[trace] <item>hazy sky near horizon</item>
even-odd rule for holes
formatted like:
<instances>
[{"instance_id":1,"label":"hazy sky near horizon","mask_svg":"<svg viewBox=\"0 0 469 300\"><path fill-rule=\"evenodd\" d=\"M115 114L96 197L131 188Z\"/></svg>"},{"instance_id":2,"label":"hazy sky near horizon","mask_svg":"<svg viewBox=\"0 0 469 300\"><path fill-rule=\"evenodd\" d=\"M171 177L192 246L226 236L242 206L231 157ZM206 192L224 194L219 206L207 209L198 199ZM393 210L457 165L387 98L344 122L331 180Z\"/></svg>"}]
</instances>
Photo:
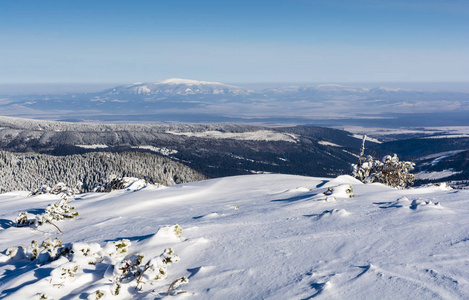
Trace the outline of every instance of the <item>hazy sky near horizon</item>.
<instances>
[{"instance_id":1,"label":"hazy sky near horizon","mask_svg":"<svg viewBox=\"0 0 469 300\"><path fill-rule=\"evenodd\" d=\"M469 82L469 0L354 0L229 1L136 1L106 0L94 1L16 0L0 2L0 84L19 83L129 83L137 81L154 81L174 77L224 82L431 82Z\"/></svg>"}]
</instances>

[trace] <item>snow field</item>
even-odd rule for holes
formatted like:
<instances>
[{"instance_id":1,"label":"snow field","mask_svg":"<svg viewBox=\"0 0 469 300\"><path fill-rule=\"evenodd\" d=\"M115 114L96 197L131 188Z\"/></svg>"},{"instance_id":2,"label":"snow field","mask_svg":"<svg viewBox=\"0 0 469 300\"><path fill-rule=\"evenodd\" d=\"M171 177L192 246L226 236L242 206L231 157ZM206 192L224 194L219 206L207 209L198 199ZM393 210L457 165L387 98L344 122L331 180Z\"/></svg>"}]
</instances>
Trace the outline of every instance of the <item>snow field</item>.
<instances>
[{"instance_id":1,"label":"snow field","mask_svg":"<svg viewBox=\"0 0 469 300\"><path fill-rule=\"evenodd\" d=\"M166 131L166 133L176 135L180 135L192 137L206 138L219 139L231 139L242 140L265 141L282 141L294 143L298 142L298 136L293 134L287 133L281 133L268 130L261 130L249 132L236 133L230 132L224 132L213 130L214 131L194 132L186 132Z\"/></svg>"},{"instance_id":2,"label":"snow field","mask_svg":"<svg viewBox=\"0 0 469 300\"><path fill-rule=\"evenodd\" d=\"M75 220L57 222L64 233L59 235L54 227L46 224L36 230L12 227L11 223L21 211L34 212L57 200L55 195L27 196L28 192L16 192L0 195L0 240L2 257L0 261L0 299L38 299L43 292L56 300L62 297L76 299L93 297L96 290L105 291L105 299L125 299L138 298L151 299L172 298L211 299L302 299L307 298L330 299L461 299L469 298L469 221L469 191L450 189L446 186L432 186L399 191L380 184L363 184L348 175L333 179L270 174L229 177L167 187L148 186L140 189L115 191L107 194L99 193L79 194L72 203L80 214ZM64 280L53 271L74 262L61 259L37 266L28 260L15 261L5 256L7 248L58 237L65 243L81 243L104 249L111 243L126 240L130 242L128 253L78 270L75 277ZM111 295L112 281L108 276L110 265L128 260L138 253L145 253L145 258L158 257L168 248L172 248L181 260L167 268L167 278L159 280L146 279L136 290L136 279L126 282L121 295ZM166 296L170 283L184 276L190 281L175 290L188 293ZM183 228L181 239L174 235L168 227L177 224ZM50 284L51 278L58 281L59 287Z\"/></svg>"}]
</instances>

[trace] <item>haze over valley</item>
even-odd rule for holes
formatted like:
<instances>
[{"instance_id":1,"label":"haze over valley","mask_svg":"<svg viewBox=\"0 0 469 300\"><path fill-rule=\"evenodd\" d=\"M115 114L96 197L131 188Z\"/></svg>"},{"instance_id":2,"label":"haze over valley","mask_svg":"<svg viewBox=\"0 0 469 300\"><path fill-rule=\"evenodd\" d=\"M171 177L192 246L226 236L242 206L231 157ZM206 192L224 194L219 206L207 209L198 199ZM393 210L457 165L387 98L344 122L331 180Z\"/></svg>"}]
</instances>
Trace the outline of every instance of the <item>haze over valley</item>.
<instances>
[{"instance_id":1,"label":"haze over valley","mask_svg":"<svg viewBox=\"0 0 469 300\"><path fill-rule=\"evenodd\" d=\"M214 82L180 79L168 79L162 81L124 85L93 93L47 94L1 96L0 106L4 115L43 119L72 121L123 122L218 122L272 124L310 124L328 126L356 125L377 127L460 126L469 126L467 115L469 108L469 93L436 91L424 91L386 87L366 88L333 84L302 86L285 86L260 90L255 90Z\"/></svg>"}]
</instances>

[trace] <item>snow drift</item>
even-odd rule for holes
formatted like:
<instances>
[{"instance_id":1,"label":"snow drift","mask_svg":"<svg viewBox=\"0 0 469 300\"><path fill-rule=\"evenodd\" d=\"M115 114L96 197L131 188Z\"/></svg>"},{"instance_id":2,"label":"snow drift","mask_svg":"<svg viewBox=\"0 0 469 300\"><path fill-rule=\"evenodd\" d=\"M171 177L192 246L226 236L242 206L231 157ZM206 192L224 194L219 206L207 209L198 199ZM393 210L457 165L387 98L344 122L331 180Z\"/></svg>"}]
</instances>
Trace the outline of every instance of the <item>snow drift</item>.
<instances>
[{"instance_id":1,"label":"snow drift","mask_svg":"<svg viewBox=\"0 0 469 300\"><path fill-rule=\"evenodd\" d=\"M467 299L469 295L469 222L469 190L452 190L446 185L399 190L377 183L363 184L348 175L333 179L280 175L250 175L209 180L166 187L149 186L136 190L120 190L105 194L99 193L80 194L71 202L79 214L74 220L57 222L64 233L60 235L53 226L45 225L35 230L14 227L13 221L20 211L37 212L58 199L55 195L27 196L28 192L12 192L0 195L0 299L39 299L43 294L50 299L94 299L101 293L108 299L142 298L147 299L176 298L207 299L341 299ZM59 236L64 248L75 249L75 254L67 253L52 261L27 258L31 240L44 241L50 238L47 247L57 249L54 238ZM159 279L157 272L166 256L177 255L177 261L165 269L166 275ZM130 275L121 281L120 293L115 296L116 285L115 276L120 276L121 270L128 270ZM11 248L25 244L23 254L12 254ZM151 265L140 277L148 260ZM141 265L137 265L139 255L144 255ZM127 251L116 251L118 244ZM325 201L333 195L335 201ZM177 223L182 232L174 228Z\"/></svg>"}]
</instances>

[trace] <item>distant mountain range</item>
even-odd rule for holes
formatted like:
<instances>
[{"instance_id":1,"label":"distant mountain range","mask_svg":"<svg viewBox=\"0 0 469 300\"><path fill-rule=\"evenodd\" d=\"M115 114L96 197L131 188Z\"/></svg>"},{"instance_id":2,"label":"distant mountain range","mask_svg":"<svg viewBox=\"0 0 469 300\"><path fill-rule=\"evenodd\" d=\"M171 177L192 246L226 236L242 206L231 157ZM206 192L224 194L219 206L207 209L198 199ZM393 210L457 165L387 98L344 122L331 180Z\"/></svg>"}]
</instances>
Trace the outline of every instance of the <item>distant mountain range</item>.
<instances>
[{"instance_id":1,"label":"distant mountain range","mask_svg":"<svg viewBox=\"0 0 469 300\"><path fill-rule=\"evenodd\" d=\"M231 96L240 95L246 95L252 92L243 88L224 84L216 82L212 82L192 80L173 78L157 82L137 83L120 86L107 90L103 91L104 94L108 96L125 95L146 95L167 96L169 97L183 95L187 96L190 95L227 95Z\"/></svg>"},{"instance_id":2,"label":"distant mountain range","mask_svg":"<svg viewBox=\"0 0 469 300\"><path fill-rule=\"evenodd\" d=\"M231 122L286 123L328 125L362 124L375 126L381 124L389 126L469 125L469 93L419 91L404 89L350 87L341 85L327 84L311 86L295 86L274 88L257 91L220 83L172 78L157 82L141 83L119 86L96 93L7 96L0 97L0 109L2 115L74 121L90 120L107 121L144 121L213 122Z\"/></svg>"}]
</instances>

